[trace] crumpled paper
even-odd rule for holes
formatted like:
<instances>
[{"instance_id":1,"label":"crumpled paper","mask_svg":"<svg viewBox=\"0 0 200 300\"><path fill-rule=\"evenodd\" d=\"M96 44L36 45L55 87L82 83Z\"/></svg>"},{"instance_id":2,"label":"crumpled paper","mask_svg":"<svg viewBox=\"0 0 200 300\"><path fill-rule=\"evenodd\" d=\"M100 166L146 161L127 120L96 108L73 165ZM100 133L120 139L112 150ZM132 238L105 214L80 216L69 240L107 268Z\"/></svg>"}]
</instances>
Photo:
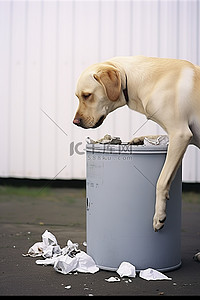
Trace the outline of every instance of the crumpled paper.
<instances>
[{"instance_id":1,"label":"crumpled paper","mask_svg":"<svg viewBox=\"0 0 200 300\"><path fill-rule=\"evenodd\" d=\"M145 146L160 145L168 145L169 141L169 139L167 135L160 135L162 136L158 136L158 137L153 139L149 138L148 137L148 136L144 138L144 144Z\"/></svg>"},{"instance_id":2,"label":"crumpled paper","mask_svg":"<svg viewBox=\"0 0 200 300\"><path fill-rule=\"evenodd\" d=\"M36 242L33 246L29 248L28 252L25 256L37 257L38 256L42 256L46 259L36 260L36 264L41 265L53 265L55 270L63 274L69 274L67 273L78 271L76 272L91 273L95 273L100 269L96 265L93 259L87 254L85 252L78 249L78 244L74 243L70 240L67 241L67 245L61 249L57 242L55 236L47 230L42 234L42 242Z\"/></svg>"},{"instance_id":3,"label":"crumpled paper","mask_svg":"<svg viewBox=\"0 0 200 300\"><path fill-rule=\"evenodd\" d=\"M193 258L195 259L193 260L200 262L200 252L199 252L195 254Z\"/></svg>"},{"instance_id":4,"label":"crumpled paper","mask_svg":"<svg viewBox=\"0 0 200 300\"><path fill-rule=\"evenodd\" d=\"M63 274L67 274L73 271L75 271L78 263L78 259L75 257L71 257L67 255L62 255L55 261L54 265L54 269L59 272Z\"/></svg>"},{"instance_id":5,"label":"crumpled paper","mask_svg":"<svg viewBox=\"0 0 200 300\"><path fill-rule=\"evenodd\" d=\"M32 246L29 249L27 254L25 255L33 257L42 256L45 258L47 258L51 257L55 254L60 254L61 252L60 246L57 243L57 241L54 235L52 234L47 230L42 234L42 242L37 242Z\"/></svg>"},{"instance_id":6,"label":"crumpled paper","mask_svg":"<svg viewBox=\"0 0 200 300\"><path fill-rule=\"evenodd\" d=\"M112 276L106 279L105 280L105 281L110 282L118 282L121 280L117 277Z\"/></svg>"},{"instance_id":7,"label":"crumpled paper","mask_svg":"<svg viewBox=\"0 0 200 300\"><path fill-rule=\"evenodd\" d=\"M134 267L131 263L127 262L122 262L116 272L121 276L119 277L123 277L125 276L130 277L134 277L136 276L136 272L135 265Z\"/></svg>"},{"instance_id":8,"label":"crumpled paper","mask_svg":"<svg viewBox=\"0 0 200 300\"><path fill-rule=\"evenodd\" d=\"M172 278L170 278L158 271L151 268L147 268L149 269L142 270L140 271L139 276L140 277L144 279L149 281L150 280L172 280Z\"/></svg>"},{"instance_id":9,"label":"crumpled paper","mask_svg":"<svg viewBox=\"0 0 200 300\"><path fill-rule=\"evenodd\" d=\"M71 272L75 272L90 273L95 274L99 269L95 264L94 260L87 254L83 251L81 251L78 253L73 257L67 256L69 255L62 255L55 261L54 265L54 269L59 272L63 274L67 274Z\"/></svg>"},{"instance_id":10,"label":"crumpled paper","mask_svg":"<svg viewBox=\"0 0 200 300\"><path fill-rule=\"evenodd\" d=\"M86 142L89 144L94 144L98 143L103 144L121 144L122 142L120 138L118 137L112 137L111 135L107 134L102 138L101 139L94 141L96 140L94 140L89 137L86 138Z\"/></svg>"},{"instance_id":11,"label":"crumpled paper","mask_svg":"<svg viewBox=\"0 0 200 300\"><path fill-rule=\"evenodd\" d=\"M107 134L102 138L97 140L94 140L89 137L86 138L86 142L89 144L98 144L96 143L105 144L113 144L117 145L118 144L122 144L120 137L112 137L111 135ZM169 139L167 135L161 135L155 138L145 137L143 142L141 143L145 146L150 146L155 145L153 146L160 145L168 145L169 141Z\"/></svg>"},{"instance_id":12,"label":"crumpled paper","mask_svg":"<svg viewBox=\"0 0 200 300\"><path fill-rule=\"evenodd\" d=\"M55 237L52 233L47 230L42 234L42 242L35 243L32 247L30 247L27 254L22 255L27 256L36 257L41 256L45 259L36 260L36 264L41 265L53 265L54 269L58 272L64 274L68 274L72 272L92 273L93 274L100 270L96 265L94 260L86 253L78 248L78 243L74 243L70 240L67 241L67 245L63 248L59 246ZM158 271L151 268L140 271L139 276L140 277L146 280L173 280L170 278ZM136 270L135 266L128 262L122 262L116 272L117 272L120 277L136 277ZM121 280L117 277L112 276L105 280L109 282L116 282Z\"/></svg>"},{"instance_id":13,"label":"crumpled paper","mask_svg":"<svg viewBox=\"0 0 200 300\"><path fill-rule=\"evenodd\" d=\"M142 270L139 273L139 277L140 277L146 280L172 280L172 278L170 278L160 272L156 270L151 268L146 268L148 269ZM122 262L116 272L121 276L119 277L136 277L136 270L135 266L128 262Z\"/></svg>"},{"instance_id":14,"label":"crumpled paper","mask_svg":"<svg viewBox=\"0 0 200 300\"><path fill-rule=\"evenodd\" d=\"M78 260L78 264L76 268L76 271L85 273L89 273L88 272L93 274L97 272L99 269L95 264L94 260L87 254L83 251L82 251L76 255L76 257Z\"/></svg>"}]
</instances>

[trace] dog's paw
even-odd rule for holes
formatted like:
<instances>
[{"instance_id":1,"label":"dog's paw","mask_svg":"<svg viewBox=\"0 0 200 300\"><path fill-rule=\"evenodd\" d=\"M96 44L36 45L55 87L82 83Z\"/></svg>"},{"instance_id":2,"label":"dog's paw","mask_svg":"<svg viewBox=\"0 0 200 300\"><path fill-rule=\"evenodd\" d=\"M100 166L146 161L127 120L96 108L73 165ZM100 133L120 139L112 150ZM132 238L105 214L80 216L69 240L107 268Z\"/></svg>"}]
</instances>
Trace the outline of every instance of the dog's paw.
<instances>
[{"instance_id":1,"label":"dog's paw","mask_svg":"<svg viewBox=\"0 0 200 300\"><path fill-rule=\"evenodd\" d=\"M163 213L159 215L157 214L155 214L153 220L153 227L155 232L156 232L164 227L164 223L166 219L166 213Z\"/></svg>"}]
</instances>

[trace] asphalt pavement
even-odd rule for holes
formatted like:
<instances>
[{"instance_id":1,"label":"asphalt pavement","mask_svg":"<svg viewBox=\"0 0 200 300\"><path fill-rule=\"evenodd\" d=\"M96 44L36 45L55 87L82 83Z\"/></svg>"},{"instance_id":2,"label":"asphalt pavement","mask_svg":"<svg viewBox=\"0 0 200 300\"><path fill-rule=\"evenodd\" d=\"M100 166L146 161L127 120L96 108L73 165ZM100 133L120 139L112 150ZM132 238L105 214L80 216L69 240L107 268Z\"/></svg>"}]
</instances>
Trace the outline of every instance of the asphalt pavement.
<instances>
[{"instance_id":1,"label":"asphalt pavement","mask_svg":"<svg viewBox=\"0 0 200 300\"><path fill-rule=\"evenodd\" d=\"M187 296L200 296L200 264L193 259L194 254L200 250L200 195L196 193L184 193L183 198L182 213L181 250L182 266L178 269L164 273L173 280L169 281L147 281L142 279L138 276L130 281L126 278L121 278L120 282L109 283L105 279L118 274L115 272L100 270L94 274L89 274L79 273L64 275L56 272L52 266L43 266L35 264L36 258L22 256L36 242L41 241L41 236L46 229L53 233L56 237L59 244L64 247L68 239L79 244L79 248L86 251L86 247L82 244L86 239L85 189L65 188L60 189L21 188L0 186L0 296L11 296L103 296L131 296L135 295L148 296Z\"/></svg>"}]
</instances>

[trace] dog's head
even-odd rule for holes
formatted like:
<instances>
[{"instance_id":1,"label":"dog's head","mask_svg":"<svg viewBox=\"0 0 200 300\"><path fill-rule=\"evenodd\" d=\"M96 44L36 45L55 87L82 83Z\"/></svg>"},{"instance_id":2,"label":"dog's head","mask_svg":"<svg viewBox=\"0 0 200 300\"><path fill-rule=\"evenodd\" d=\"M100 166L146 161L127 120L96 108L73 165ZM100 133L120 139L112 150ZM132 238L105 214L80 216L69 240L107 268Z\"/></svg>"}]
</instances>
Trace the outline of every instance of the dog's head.
<instances>
[{"instance_id":1,"label":"dog's head","mask_svg":"<svg viewBox=\"0 0 200 300\"><path fill-rule=\"evenodd\" d=\"M80 126L84 128L96 128L101 125L108 114L112 111L117 108L116 103L120 96L121 92L121 80L120 73L118 69L112 65L104 63L106 64L97 64L90 67L85 70L81 75L78 81L76 91L76 95L79 100L79 106L73 121L74 125Z\"/></svg>"}]
</instances>

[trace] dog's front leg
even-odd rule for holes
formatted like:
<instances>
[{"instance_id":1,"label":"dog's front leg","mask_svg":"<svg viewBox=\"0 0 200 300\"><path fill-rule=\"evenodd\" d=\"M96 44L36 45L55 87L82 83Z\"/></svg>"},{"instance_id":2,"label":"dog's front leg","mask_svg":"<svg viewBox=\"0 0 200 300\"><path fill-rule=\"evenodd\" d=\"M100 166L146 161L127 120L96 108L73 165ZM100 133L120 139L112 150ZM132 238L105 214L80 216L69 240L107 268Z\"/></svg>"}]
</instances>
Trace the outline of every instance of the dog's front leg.
<instances>
[{"instance_id":1,"label":"dog's front leg","mask_svg":"<svg viewBox=\"0 0 200 300\"><path fill-rule=\"evenodd\" d=\"M188 128L184 131L182 131L177 134L169 135L169 145L167 154L165 162L160 175L157 182L156 191L156 195L155 214L153 220L153 227L156 232L163 227L166 216L166 200L169 199L169 191L171 183L181 162L186 149L192 137L192 132Z\"/></svg>"}]
</instances>

